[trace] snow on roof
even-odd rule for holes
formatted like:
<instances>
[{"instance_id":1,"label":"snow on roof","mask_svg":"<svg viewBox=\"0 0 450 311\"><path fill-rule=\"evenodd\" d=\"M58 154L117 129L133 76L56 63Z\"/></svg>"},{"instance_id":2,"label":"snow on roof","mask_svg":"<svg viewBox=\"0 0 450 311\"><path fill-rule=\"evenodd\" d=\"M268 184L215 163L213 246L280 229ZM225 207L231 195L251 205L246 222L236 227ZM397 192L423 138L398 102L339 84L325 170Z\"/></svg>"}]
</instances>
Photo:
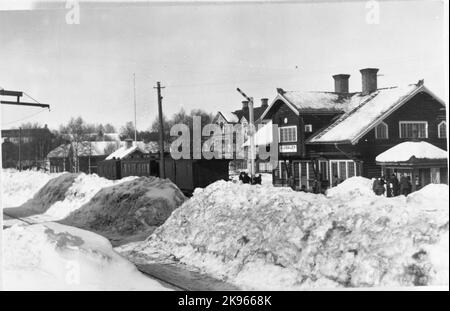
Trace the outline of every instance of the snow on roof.
<instances>
[{"instance_id":1,"label":"snow on roof","mask_svg":"<svg viewBox=\"0 0 450 311\"><path fill-rule=\"evenodd\" d=\"M128 148L125 146L120 147L120 148L111 154L106 158L106 160L110 160L114 158L117 159L122 159L124 158L139 148L135 145L130 148Z\"/></svg>"},{"instance_id":2,"label":"snow on roof","mask_svg":"<svg viewBox=\"0 0 450 311\"><path fill-rule=\"evenodd\" d=\"M374 126L378 119L401 103L410 96L414 95L418 92L424 89L422 85L413 84L405 87L396 87L384 89L380 89L368 95L364 96L359 93L355 94L350 98L346 100L345 106L347 111L333 123L322 131L310 138L308 142L316 143L337 142L341 142L345 141L354 143L360 136L368 131Z\"/></svg>"},{"instance_id":3,"label":"snow on roof","mask_svg":"<svg viewBox=\"0 0 450 311\"><path fill-rule=\"evenodd\" d=\"M272 141L272 121L269 121L268 123L258 129L254 136L256 146L261 146L270 144ZM249 139L242 145L245 146L250 146L250 139Z\"/></svg>"},{"instance_id":4,"label":"snow on roof","mask_svg":"<svg viewBox=\"0 0 450 311\"><path fill-rule=\"evenodd\" d=\"M239 122L239 118L232 112L224 111L219 111L220 113L225 119L227 121L230 123L235 123Z\"/></svg>"},{"instance_id":5,"label":"snow on roof","mask_svg":"<svg viewBox=\"0 0 450 311\"><path fill-rule=\"evenodd\" d=\"M422 141L420 142L404 142L397 145L387 150L376 157L376 162L404 162L408 161L413 157L420 159L447 159L447 152L427 142Z\"/></svg>"},{"instance_id":6,"label":"snow on roof","mask_svg":"<svg viewBox=\"0 0 450 311\"><path fill-rule=\"evenodd\" d=\"M125 144L106 158L106 160L110 160L114 158L117 159L122 159L126 157L135 151L138 150L144 153L155 153L159 151L159 147L157 143L153 142L147 143L147 144L141 141L137 141L139 142L133 142L133 146L129 148L127 148Z\"/></svg>"},{"instance_id":7,"label":"snow on roof","mask_svg":"<svg viewBox=\"0 0 450 311\"><path fill-rule=\"evenodd\" d=\"M333 111L340 112L345 111L346 107L344 99L346 98L336 93L328 92L295 91L286 91L281 95L292 104L300 111L316 111L320 110L327 111Z\"/></svg>"},{"instance_id":8,"label":"snow on roof","mask_svg":"<svg viewBox=\"0 0 450 311\"><path fill-rule=\"evenodd\" d=\"M49 158L62 158L67 157L69 156L70 146L69 144L62 144L49 152L47 156Z\"/></svg>"},{"instance_id":9,"label":"snow on roof","mask_svg":"<svg viewBox=\"0 0 450 311\"><path fill-rule=\"evenodd\" d=\"M100 156L107 155L107 151L109 146L113 145L117 145L117 143L116 142L108 141L86 141L79 144L76 149L77 149L78 156ZM74 148L75 150L75 145Z\"/></svg>"}]
</instances>

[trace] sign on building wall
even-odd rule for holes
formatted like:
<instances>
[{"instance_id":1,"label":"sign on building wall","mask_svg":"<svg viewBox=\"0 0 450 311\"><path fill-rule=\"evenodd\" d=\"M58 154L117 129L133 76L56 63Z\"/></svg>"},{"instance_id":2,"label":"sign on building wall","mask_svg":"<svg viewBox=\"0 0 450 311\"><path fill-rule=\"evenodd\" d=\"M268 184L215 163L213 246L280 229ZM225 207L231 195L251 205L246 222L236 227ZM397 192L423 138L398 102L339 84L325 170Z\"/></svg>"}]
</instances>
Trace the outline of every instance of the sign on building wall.
<instances>
[{"instance_id":1,"label":"sign on building wall","mask_svg":"<svg viewBox=\"0 0 450 311\"><path fill-rule=\"evenodd\" d=\"M279 147L279 151L282 153L288 153L297 152L297 145L295 144L291 144L293 145L280 145Z\"/></svg>"}]
</instances>

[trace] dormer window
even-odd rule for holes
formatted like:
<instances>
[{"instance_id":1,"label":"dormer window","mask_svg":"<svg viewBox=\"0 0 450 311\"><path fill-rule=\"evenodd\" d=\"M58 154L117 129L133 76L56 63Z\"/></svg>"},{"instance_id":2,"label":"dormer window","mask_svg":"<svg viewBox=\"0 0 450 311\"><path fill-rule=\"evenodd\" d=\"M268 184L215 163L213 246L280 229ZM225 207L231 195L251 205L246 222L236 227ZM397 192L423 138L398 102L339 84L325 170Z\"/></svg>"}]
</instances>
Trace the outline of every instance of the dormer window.
<instances>
[{"instance_id":1,"label":"dormer window","mask_svg":"<svg viewBox=\"0 0 450 311\"><path fill-rule=\"evenodd\" d=\"M446 127L446 121L443 121L438 124L438 137L441 138L447 138Z\"/></svg>"},{"instance_id":2,"label":"dormer window","mask_svg":"<svg viewBox=\"0 0 450 311\"><path fill-rule=\"evenodd\" d=\"M381 122L380 124L376 126L375 131L375 138L378 139L388 139L388 126L385 122Z\"/></svg>"}]
</instances>

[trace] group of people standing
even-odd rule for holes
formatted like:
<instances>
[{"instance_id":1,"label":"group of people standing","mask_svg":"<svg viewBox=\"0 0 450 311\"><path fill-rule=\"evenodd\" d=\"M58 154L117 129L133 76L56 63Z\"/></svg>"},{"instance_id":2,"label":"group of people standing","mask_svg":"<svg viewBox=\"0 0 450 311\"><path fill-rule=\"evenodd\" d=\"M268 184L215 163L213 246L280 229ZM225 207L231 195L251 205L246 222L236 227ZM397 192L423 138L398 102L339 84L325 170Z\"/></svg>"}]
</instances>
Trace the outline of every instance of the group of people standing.
<instances>
[{"instance_id":1,"label":"group of people standing","mask_svg":"<svg viewBox=\"0 0 450 311\"><path fill-rule=\"evenodd\" d=\"M388 197L394 197L400 195L404 195L406 196L412 192L412 185L411 176L403 174L399 181L395 173L385 178L386 177L382 176L374 180L372 188L376 195L385 195ZM416 190L420 189L420 181L418 176L416 176L414 181Z\"/></svg>"}]
</instances>

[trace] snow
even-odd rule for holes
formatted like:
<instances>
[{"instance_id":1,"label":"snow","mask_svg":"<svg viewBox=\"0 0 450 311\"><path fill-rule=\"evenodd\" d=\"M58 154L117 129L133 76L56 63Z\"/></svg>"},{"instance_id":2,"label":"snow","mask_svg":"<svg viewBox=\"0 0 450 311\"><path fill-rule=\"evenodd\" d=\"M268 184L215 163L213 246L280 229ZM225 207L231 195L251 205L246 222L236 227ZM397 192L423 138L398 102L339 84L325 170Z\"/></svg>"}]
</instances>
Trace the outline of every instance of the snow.
<instances>
[{"instance_id":1,"label":"snow","mask_svg":"<svg viewBox=\"0 0 450 311\"><path fill-rule=\"evenodd\" d=\"M343 181L343 182L332 188L328 189L326 193L328 197L346 197L361 196L365 196L370 197L375 195L372 189L373 180L359 176L354 176Z\"/></svg>"},{"instance_id":2,"label":"snow","mask_svg":"<svg viewBox=\"0 0 450 311\"><path fill-rule=\"evenodd\" d=\"M64 199L48 205L50 206L43 214L27 217L25 219L32 222L53 221L60 220L66 217L71 213L90 201L101 189L126 182L134 179L138 177L128 177L118 180L110 180L97 176L99 175L93 174L90 175L82 173L77 176L72 184L64 194Z\"/></svg>"},{"instance_id":3,"label":"snow","mask_svg":"<svg viewBox=\"0 0 450 311\"><path fill-rule=\"evenodd\" d=\"M33 197L35 193L51 179L60 175L61 174L43 172L43 171L30 170L18 171L14 169L2 169L2 192L1 199L4 208L20 206L21 205Z\"/></svg>"},{"instance_id":4,"label":"snow","mask_svg":"<svg viewBox=\"0 0 450 311\"><path fill-rule=\"evenodd\" d=\"M368 125L372 125L377 120L385 113L391 109L397 104L421 88L416 85L409 85L405 87L396 87L385 89L380 89L369 95L363 96L359 93L355 94L347 100L347 104L346 112L335 122L310 140L312 142L327 142L350 141L354 140L360 133L367 129Z\"/></svg>"},{"instance_id":5,"label":"snow","mask_svg":"<svg viewBox=\"0 0 450 311\"><path fill-rule=\"evenodd\" d=\"M145 144L144 142L138 141L140 142L133 142L133 145L130 147L123 146L118 149L107 157L106 160L110 160L114 158L117 159L123 159L136 150L139 150L144 153L153 153L158 152L159 148L158 144L154 142L152 142Z\"/></svg>"},{"instance_id":6,"label":"snow","mask_svg":"<svg viewBox=\"0 0 450 311\"><path fill-rule=\"evenodd\" d=\"M160 179L156 177L139 177L116 184L110 187L103 188L88 200L87 203L76 209L60 222L64 224L73 226L88 230L94 231L114 240L121 240L129 238L145 239L155 228L163 223L169 217L171 213L183 203L186 198L176 185L167 179Z\"/></svg>"},{"instance_id":7,"label":"snow","mask_svg":"<svg viewBox=\"0 0 450 311\"><path fill-rule=\"evenodd\" d=\"M338 111L343 111L346 107L338 94L330 92L299 91L287 91L282 95L299 110L323 110Z\"/></svg>"},{"instance_id":8,"label":"snow","mask_svg":"<svg viewBox=\"0 0 450 311\"><path fill-rule=\"evenodd\" d=\"M235 123L239 122L239 120L237 116L232 112L224 111L220 111L220 112L227 122L231 123Z\"/></svg>"},{"instance_id":9,"label":"snow","mask_svg":"<svg viewBox=\"0 0 450 311\"><path fill-rule=\"evenodd\" d=\"M94 233L55 223L45 223L27 226L14 226L3 231L3 278L4 290L169 290L156 281L146 277L137 270L134 265L115 252L108 240Z\"/></svg>"},{"instance_id":10,"label":"snow","mask_svg":"<svg viewBox=\"0 0 450 311\"><path fill-rule=\"evenodd\" d=\"M154 260L155 253L171 258L227 281L243 289L297 290L295 289L358 287L398 287L420 285L433 286L448 285L448 232L449 228L448 205L448 185L429 185L407 197L403 196L388 198L373 195L370 190L371 186L370 179L352 178L342 183L326 195L297 192L290 189L270 186L253 186L230 182L219 181L203 189L196 189L194 195L173 213L146 241L125 246L118 249L132 261L143 263Z\"/></svg>"},{"instance_id":11,"label":"snow","mask_svg":"<svg viewBox=\"0 0 450 311\"><path fill-rule=\"evenodd\" d=\"M420 142L412 142L410 141L401 143L391 148L380 154L376 158L376 162L404 162L408 161L413 157L420 159L447 159L447 152L427 142L422 141Z\"/></svg>"}]
</instances>

